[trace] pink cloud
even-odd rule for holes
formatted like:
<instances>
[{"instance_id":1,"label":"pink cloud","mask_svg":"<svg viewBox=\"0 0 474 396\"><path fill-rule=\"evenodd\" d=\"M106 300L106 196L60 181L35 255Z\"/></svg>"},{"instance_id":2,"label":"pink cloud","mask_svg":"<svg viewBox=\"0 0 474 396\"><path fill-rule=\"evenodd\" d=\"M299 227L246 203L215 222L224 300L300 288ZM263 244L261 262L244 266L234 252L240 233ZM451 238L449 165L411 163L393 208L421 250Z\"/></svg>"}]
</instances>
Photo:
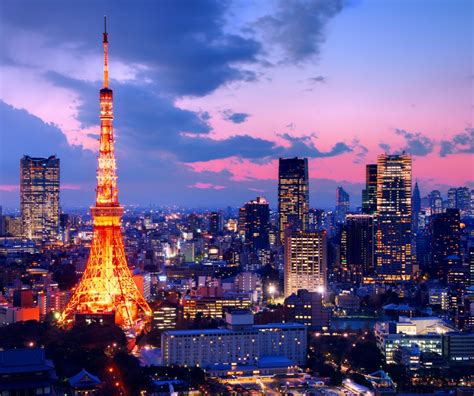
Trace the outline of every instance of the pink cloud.
<instances>
[{"instance_id":1,"label":"pink cloud","mask_svg":"<svg viewBox=\"0 0 474 396\"><path fill-rule=\"evenodd\" d=\"M0 191L4 191L9 192L18 191L19 189L19 185L15 185L3 184L4 185L0 185Z\"/></svg>"},{"instance_id":2,"label":"pink cloud","mask_svg":"<svg viewBox=\"0 0 474 396\"><path fill-rule=\"evenodd\" d=\"M82 186L77 184L73 184L65 183L66 184L61 184L61 189L64 190L82 190Z\"/></svg>"},{"instance_id":3,"label":"pink cloud","mask_svg":"<svg viewBox=\"0 0 474 396\"><path fill-rule=\"evenodd\" d=\"M226 188L225 186L219 185L215 185L211 183L205 183L197 182L196 184L186 186L189 188L206 189L221 190Z\"/></svg>"}]
</instances>

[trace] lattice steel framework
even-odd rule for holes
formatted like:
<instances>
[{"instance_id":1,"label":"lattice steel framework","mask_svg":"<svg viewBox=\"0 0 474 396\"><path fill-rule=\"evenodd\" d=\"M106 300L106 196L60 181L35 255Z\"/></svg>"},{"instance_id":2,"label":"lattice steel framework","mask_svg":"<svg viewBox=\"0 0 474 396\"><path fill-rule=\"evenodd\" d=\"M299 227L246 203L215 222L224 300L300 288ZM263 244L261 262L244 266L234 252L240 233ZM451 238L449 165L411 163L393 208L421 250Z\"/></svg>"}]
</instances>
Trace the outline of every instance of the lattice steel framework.
<instances>
[{"instance_id":1,"label":"lattice steel framework","mask_svg":"<svg viewBox=\"0 0 474 396\"><path fill-rule=\"evenodd\" d=\"M118 201L118 196L113 128L113 92L108 87L108 36L105 25L105 30L103 34L104 58L104 86L100 91L100 114L101 126L97 176L96 205L90 209L94 220L94 230L91 248L86 268L82 278L60 318L60 322L64 324L72 323L75 314L84 314L99 315L115 313L115 322L125 329L133 329L140 317L146 318L151 316L151 310L136 285L127 264L120 224L123 210Z\"/></svg>"}]
</instances>

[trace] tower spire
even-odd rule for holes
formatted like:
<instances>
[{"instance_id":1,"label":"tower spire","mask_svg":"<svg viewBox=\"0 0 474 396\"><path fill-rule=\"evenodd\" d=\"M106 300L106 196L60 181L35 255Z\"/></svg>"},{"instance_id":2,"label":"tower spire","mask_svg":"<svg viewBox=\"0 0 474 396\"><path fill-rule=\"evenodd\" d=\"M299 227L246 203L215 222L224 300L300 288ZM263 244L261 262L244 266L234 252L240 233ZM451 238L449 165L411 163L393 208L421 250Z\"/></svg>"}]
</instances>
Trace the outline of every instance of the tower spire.
<instances>
[{"instance_id":1,"label":"tower spire","mask_svg":"<svg viewBox=\"0 0 474 396\"><path fill-rule=\"evenodd\" d=\"M108 88L108 42L107 23L106 16L104 16L104 30L103 37L104 57L104 67L103 71L104 77L104 88Z\"/></svg>"}]
</instances>

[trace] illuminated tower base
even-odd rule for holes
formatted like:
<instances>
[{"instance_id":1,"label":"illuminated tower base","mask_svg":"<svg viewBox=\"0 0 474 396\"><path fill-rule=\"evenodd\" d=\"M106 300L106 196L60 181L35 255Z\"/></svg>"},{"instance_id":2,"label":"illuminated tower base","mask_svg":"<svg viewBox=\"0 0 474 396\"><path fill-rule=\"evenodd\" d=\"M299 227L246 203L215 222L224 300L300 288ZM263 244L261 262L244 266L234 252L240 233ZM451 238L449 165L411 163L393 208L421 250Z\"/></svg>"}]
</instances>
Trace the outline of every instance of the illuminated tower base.
<instances>
[{"instance_id":1,"label":"illuminated tower base","mask_svg":"<svg viewBox=\"0 0 474 396\"><path fill-rule=\"evenodd\" d=\"M134 328L140 313L146 317L151 314L151 310L134 282L126 260L120 225L120 221L123 211L122 207L104 208L95 207L91 209L94 217L94 231L89 258L86 269L80 282L62 315L62 321L66 323L73 320L75 316L94 320L107 321L113 320L123 328Z\"/></svg>"}]
</instances>

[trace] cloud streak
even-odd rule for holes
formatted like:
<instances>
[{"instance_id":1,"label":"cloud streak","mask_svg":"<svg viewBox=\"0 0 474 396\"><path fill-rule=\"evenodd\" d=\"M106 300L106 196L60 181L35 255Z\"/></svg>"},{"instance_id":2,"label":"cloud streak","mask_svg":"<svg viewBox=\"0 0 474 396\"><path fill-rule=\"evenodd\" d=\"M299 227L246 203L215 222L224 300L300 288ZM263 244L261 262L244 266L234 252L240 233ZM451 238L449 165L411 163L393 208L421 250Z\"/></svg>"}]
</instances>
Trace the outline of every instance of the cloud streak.
<instances>
[{"instance_id":1,"label":"cloud streak","mask_svg":"<svg viewBox=\"0 0 474 396\"><path fill-rule=\"evenodd\" d=\"M258 20L255 25L263 34L267 41L279 47L282 51L284 55L284 62L293 62L300 63L320 54L321 46L326 40L325 32L326 26L332 18L342 11L345 2L341 0L279 0L276 12L270 15L265 15Z\"/></svg>"},{"instance_id":2,"label":"cloud streak","mask_svg":"<svg viewBox=\"0 0 474 396\"><path fill-rule=\"evenodd\" d=\"M406 142L406 146L402 150L416 156L426 156L432 152L435 144L434 141L418 132L415 133L409 132L403 129L396 129L395 134L403 137Z\"/></svg>"},{"instance_id":3,"label":"cloud streak","mask_svg":"<svg viewBox=\"0 0 474 396\"><path fill-rule=\"evenodd\" d=\"M474 154L474 128L467 128L462 132L453 136L452 140L442 140L440 143L440 149L439 154L441 157L445 157L449 155L458 154Z\"/></svg>"}]
</instances>

